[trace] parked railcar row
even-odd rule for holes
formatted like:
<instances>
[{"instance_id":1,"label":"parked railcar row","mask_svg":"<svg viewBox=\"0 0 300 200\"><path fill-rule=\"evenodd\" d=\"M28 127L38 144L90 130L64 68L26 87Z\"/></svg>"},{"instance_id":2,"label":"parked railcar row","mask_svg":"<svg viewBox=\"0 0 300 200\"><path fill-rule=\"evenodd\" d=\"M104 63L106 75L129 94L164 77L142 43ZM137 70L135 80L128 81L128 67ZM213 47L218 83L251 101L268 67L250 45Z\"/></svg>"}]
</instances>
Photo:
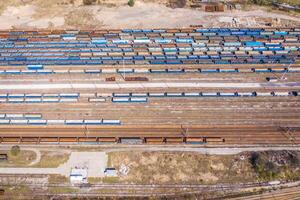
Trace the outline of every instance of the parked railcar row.
<instances>
[{"instance_id":1,"label":"parked railcar row","mask_svg":"<svg viewBox=\"0 0 300 200\"><path fill-rule=\"evenodd\" d=\"M24 41L24 38L28 37L55 38L59 38L67 40L65 41L72 40L77 37L84 38L95 37L116 38L116 37L120 38L128 36L133 36L136 38L148 36L149 37L177 36L180 37L199 35L210 36L239 36L243 35L248 36L276 36L299 35L300 33L299 28L247 28L208 28L210 29L200 28L196 29L190 28L184 28L180 29L130 29L108 30L110 29L102 30L92 30L88 31L84 30L51 30L29 31L0 31L0 37L5 38L9 38L12 40L16 38L21 38L20 41Z\"/></svg>"},{"instance_id":2,"label":"parked railcar row","mask_svg":"<svg viewBox=\"0 0 300 200\"><path fill-rule=\"evenodd\" d=\"M35 119L0 119L0 125L121 125L121 121L119 120L102 119L88 120L53 120Z\"/></svg>"},{"instance_id":3,"label":"parked railcar row","mask_svg":"<svg viewBox=\"0 0 300 200\"><path fill-rule=\"evenodd\" d=\"M144 138L136 137L57 137L53 136L45 137L41 137L35 136L37 137L0 137L0 143L10 143L8 144L17 143L24 143L29 144L27 143L38 144L36 143L44 144L42 143L51 144L64 143L87 144L112 144L116 143L127 144L153 144L157 145L162 144L221 144L225 143L225 138L219 137L205 137L207 136L201 137L142 137Z\"/></svg>"},{"instance_id":4,"label":"parked railcar row","mask_svg":"<svg viewBox=\"0 0 300 200\"><path fill-rule=\"evenodd\" d=\"M76 98L8 98L6 99L0 99L0 103L74 103L78 101L78 99Z\"/></svg>"},{"instance_id":5,"label":"parked railcar row","mask_svg":"<svg viewBox=\"0 0 300 200\"><path fill-rule=\"evenodd\" d=\"M4 94L0 94L0 103L56 103L60 102L65 103L77 102L80 94L78 93L70 93L50 94L19 94L8 93Z\"/></svg>"},{"instance_id":6,"label":"parked railcar row","mask_svg":"<svg viewBox=\"0 0 300 200\"><path fill-rule=\"evenodd\" d=\"M124 64L197 64L213 63L215 64L254 63L293 63L300 55L300 35L298 29L265 31L261 29L246 29L242 31L234 29L211 29L198 29L191 33L186 33L179 31L179 33L138 33L134 31L120 34L116 33L93 35L86 35L81 38L79 33L56 35L48 35L44 33L28 34L30 32L17 32L14 34L11 32L0 32L0 65L25 65L29 64L60 65Z\"/></svg>"},{"instance_id":7,"label":"parked railcar row","mask_svg":"<svg viewBox=\"0 0 300 200\"><path fill-rule=\"evenodd\" d=\"M1 114L0 112L0 119L40 119L42 118L42 114L38 113L24 113L26 114L19 113L15 114L17 113L5 113Z\"/></svg>"},{"instance_id":8,"label":"parked railcar row","mask_svg":"<svg viewBox=\"0 0 300 200\"><path fill-rule=\"evenodd\" d=\"M295 63L296 60L300 58L300 56L291 54L287 55L273 55L262 55L264 54L257 55L233 56L229 57L217 55L206 55L200 56L196 55L182 56L168 56L164 55L158 56L127 56L105 57L100 56L96 57L44 57L37 58L29 57L21 58L21 59L12 57L0 59L0 66L16 66L32 64L55 65L145 65L149 64L156 65L162 65L167 64L171 65L188 64L268 64L273 63L286 64L290 64Z\"/></svg>"},{"instance_id":9,"label":"parked railcar row","mask_svg":"<svg viewBox=\"0 0 300 200\"><path fill-rule=\"evenodd\" d=\"M14 93L2 93L4 94L0 94L0 99L7 98L78 98L80 97L80 93L31 93L27 94L21 93L18 94Z\"/></svg>"},{"instance_id":10,"label":"parked railcar row","mask_svg":"<svg viewBox=\"0 0 300 200\"><path fill-rule=\"evenodd\" d=\"M212 69L198 68L190 69L180 68L172 69L168 68L164 69L136 69L132 68L108 69L72 69L60 70L62 69L54 70L50 69L36 70L0 70L0 75L18 75L35 74L39 75L56 74L105 74L122 73L120 74L129 73L129 74L136 73L287 73L300 72L300 66L293 66L288 69L287 67L265 68L236 68L232 69L228 68L220 68Z\"/></svg>"},{"instance_id":11,"label":"parked railcar row","mask_svg":"<svg viewBox=\"0 0 300 200\"><path fill-rule=\"evenodd\" d=\"M18 35L23 34L25 33L30 35L41 34L86 34L107 33L113 33L111 34L118 33L139 33L143 32L147 33L156 32L166 32L170 33L179 32L196 32L201 30L203 32L216 32L237 31L280 31L278 30L285 31L300 31L300 28L294 27L277 28L273 27L257 28L195 28L191 27L189 28L181 28L153 29L111 29L89 30L84 30L64 29L66 30L58 29L54 30L50 29L42 30L36 31L38 30L22 30L20 29L18 30L0 31L0 34L5 33L11 35Z\"/></svg>"},{"instance_id":12,"label":"parked railcar row","mask_svg":"<svg viewBox=\"0 0 300 200\"><path fill-rule=\"evenodd\" d=\"M147 100L148 97L246 97L267 96L298 96L299 92L297 91L290 91L282 92L273 91L269 92L167 92L147 93L112 93L113 98L112 101L117 102L123 102L127 100L129 100L133 98L138 99L136 98L141 98L141 100Z\"/></svg>"},{"instance_id":13,"label":"parked railcar row","mask_svg":"<svg viewBox=\"0 0 300 200\"><path fill-rule=\"evenodd\" d=\"M128 98L120 97L122 98L117 97L113 97L112 100L112 102L119 103L125 102L124 103L130 102L139 103L143 103L148 101L148 98L140 97L132 97Z\"/></svg>"}]
</instances>

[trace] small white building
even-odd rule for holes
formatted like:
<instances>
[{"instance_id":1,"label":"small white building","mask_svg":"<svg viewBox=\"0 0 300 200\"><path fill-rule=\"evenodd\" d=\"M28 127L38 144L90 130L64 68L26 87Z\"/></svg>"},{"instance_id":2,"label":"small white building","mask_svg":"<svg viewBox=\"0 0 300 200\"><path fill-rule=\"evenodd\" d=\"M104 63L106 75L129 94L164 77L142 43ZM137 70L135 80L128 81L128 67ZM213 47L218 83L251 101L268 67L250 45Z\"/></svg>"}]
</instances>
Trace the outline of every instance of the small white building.
<instances>
[{"instance_id":1,"label":"small white building","mask_svg":"<svg viewBox=\"0 0 300 200\"><path fill-rule=\"evenodd\" d=\"M87 175L88 169L86 168L73 168L71 169L70 178L70 182L74 184L87 183Z\"/></svg>"}]
</instances>

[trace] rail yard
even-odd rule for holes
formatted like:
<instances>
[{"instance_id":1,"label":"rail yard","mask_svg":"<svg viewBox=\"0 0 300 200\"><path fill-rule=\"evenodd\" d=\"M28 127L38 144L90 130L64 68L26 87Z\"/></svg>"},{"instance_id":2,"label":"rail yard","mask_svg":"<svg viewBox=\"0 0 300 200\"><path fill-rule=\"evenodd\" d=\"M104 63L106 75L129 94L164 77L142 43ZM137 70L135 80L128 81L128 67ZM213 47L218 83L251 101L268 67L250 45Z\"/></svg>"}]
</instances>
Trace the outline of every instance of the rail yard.
<instances>
[{"instance_id":1,"label":"rail yard","mask_svg":"<svg viewBox=\"0 0 300 200\"><path fill-rule=\"evenodd\" d=\"M235 145L294 145L300 143L300 59L300 28L243 28L237 29L217 28L205 29L198 29L146 29L100 30L96 31L80 30L0 31L0 143L51 144L73 143L92 144L120 143L125 144L190 144Z\"/></svg>"}]
</instances>

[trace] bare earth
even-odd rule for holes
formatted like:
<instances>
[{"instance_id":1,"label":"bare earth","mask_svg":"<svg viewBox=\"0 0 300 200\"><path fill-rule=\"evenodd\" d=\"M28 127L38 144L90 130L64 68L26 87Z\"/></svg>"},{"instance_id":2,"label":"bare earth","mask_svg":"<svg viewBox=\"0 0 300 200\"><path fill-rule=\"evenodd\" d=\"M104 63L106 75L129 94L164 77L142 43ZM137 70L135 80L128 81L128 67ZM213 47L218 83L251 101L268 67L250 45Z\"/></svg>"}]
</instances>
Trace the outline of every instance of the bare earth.
<instances>
[{"instance_id":1,"label":"bare earth","mask_svg":"<svg viewBox=\"0 0 300 200\"><path fill-rule=\"evenodd\" d=\"M205 27L231 27L233 16L237 22L237 26L242 27L250 26L252 27L265 25L270 22L275 26L292 26L300 25L300 18L295 16L291 16L283 13L271 12L265 9L258 8L254 8L250 11L243 11L237 10L218 13L210 13L199 10L187 8L169 8L162 4L140 1L136 1L134 7L130 7L123 3L111 6L103 5L82 6L81 4L69 4L59 5L56 3L52 3L29 1L29 3L17 4L10 4L1 7L0 1L0 29L9 29L13 28L20 29L45 28L91 28L95 29L106 28L163 28L188 27L191 25L202 25Z\"/></svg>"}]
</instances>

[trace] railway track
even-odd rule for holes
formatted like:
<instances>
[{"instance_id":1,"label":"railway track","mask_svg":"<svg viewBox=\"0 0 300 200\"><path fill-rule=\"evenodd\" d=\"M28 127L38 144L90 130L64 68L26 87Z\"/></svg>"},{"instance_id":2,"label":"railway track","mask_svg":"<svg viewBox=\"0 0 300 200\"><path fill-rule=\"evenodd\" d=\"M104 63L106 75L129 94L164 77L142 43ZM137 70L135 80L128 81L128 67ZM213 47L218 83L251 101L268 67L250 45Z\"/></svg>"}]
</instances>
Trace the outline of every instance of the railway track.
<instances>
[{"instance_id":1,"label":"railway track","mask_svg":"<svg viewBox=\"0 0 300 200\"><path fill-rule=\"evenodd\" d=\"M139 143L162 144L171 143L212 144L300 144L300 130L297 126L292 129L292 135L286 135L284 130L280 129L279 127L265 126L242 126L238 127L234 126L150 126L124 126L116 127L112 126L108 127L79 126L56 126L52 127L42 126L31 126L11 127L7 126L0 129L0 138L2 143L41 143L85 143L122 143L124 139L135 141Z\"/></svg>"}]
</instances>

